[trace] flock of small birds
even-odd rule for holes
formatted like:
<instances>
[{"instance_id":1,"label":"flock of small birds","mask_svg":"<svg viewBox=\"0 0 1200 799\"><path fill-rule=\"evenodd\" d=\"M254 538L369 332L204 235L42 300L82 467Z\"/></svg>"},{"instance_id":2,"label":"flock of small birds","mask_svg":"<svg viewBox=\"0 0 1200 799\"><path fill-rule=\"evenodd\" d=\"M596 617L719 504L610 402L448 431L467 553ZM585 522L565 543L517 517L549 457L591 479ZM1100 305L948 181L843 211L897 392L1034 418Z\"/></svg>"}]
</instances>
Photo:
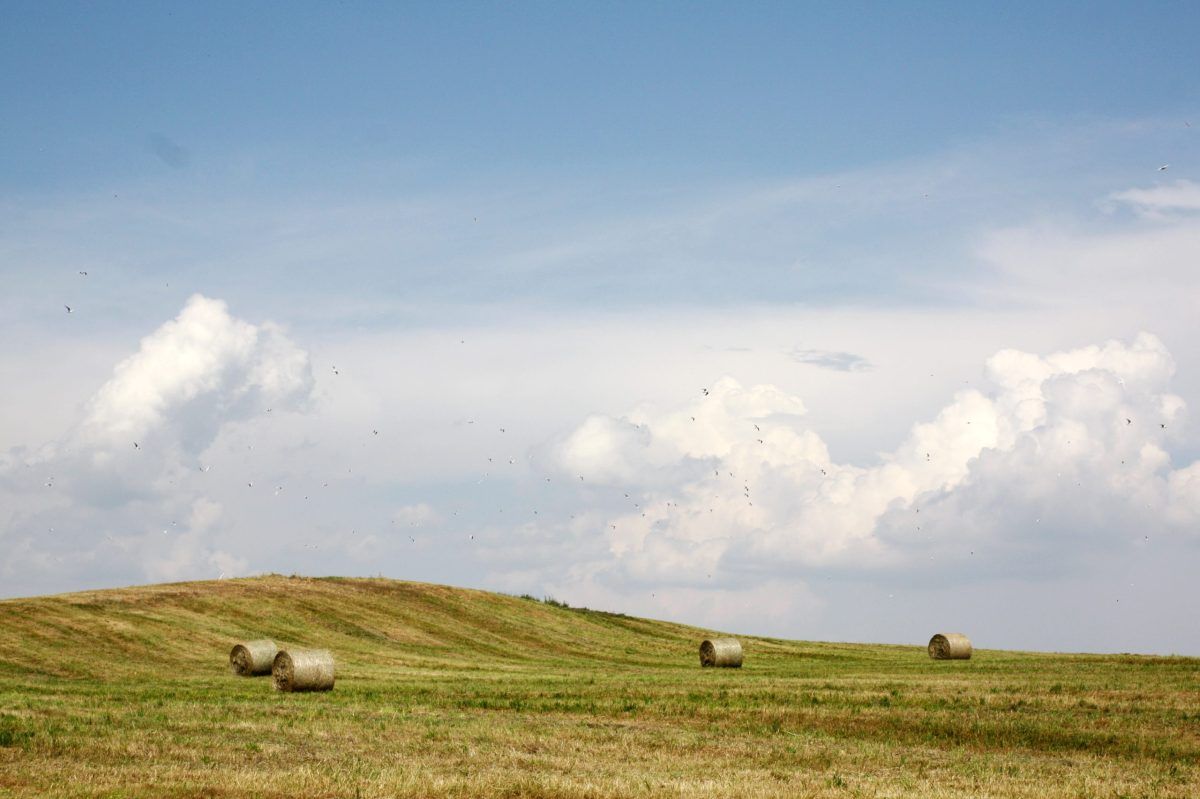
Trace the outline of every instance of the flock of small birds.
<instances>
[{"instance_id":1,"label":"flock of small birds","mask_svg":"<svg viewBox=\"0 0 1200 799\"><path fill-rule=\"evenodd\" d=\"M740 478L732 471L726 471L727 478L740 487L740 492L749 507L753 507L751 482ZM641 517L646 517L646 511L636 499L636 495L627 490L621 490L621 497L636 511L640 511ZM310 552L318 552L321 548L320 543L311 541L301 544L301 549ZM212 464L200 464L196 467L200 473L207 474L213 469ZM674 510L681 508L679 503L669 500L663 500L665 507ZM273 497L284 493L285 485L274 485ZM411 545L419 544L418 538L410 532L406 537ZM753 427L757 434L763 432L759 423L749 422L747 427ZM370 438L378 437L380 433L379 428L370 428ZM709 388L701 388L701 396L706 398L711 396ZM469 542L477 541L476 534L470 532L465 539ZM105 540L114 545L118 544L111 534L106 534ZM133 450L141 451L142 447L140 442L132 441ZM1124 417L1126 427L1134 425L1134 418ZM497 426L499 434L506 434L508 430L507 426ZM714 469L713 478L722 479L722 474L720 470ZM515 457L508 457L507 464L512 465L519 463ZM496 455L485 457L488 464L494 464ZM826 468L818 468L822 477L829 477ZM54 484L52 476L45 484L47 488L52 488ZM930 452L925 452L925 461L930 461L934 455ZM247 488L254 488L255 484L253 480L246 480ZM765 445L764 438L755 437L755 441L760 445ZM552 476L541 475L546 483L552 482ZM618 528L615 523L609 523L609 529L615 532ZM478 482L482 483L491 472L485 472ZM341 375L335 365L332 369L333 375ZM418 521L409 521L410 527L418 527ZM579 482L585 482L585 475L577 475ZM322 488L328 488L330 482L322 481ZM162 528L162 535L168 535L169 528ZM351 529L350 536L357 536L357 529ZM914 515L920 514L920 507L914 507ZM531 510L534 516L539 515L539 510L535 508ZM178 527L174 520L169 523L170 528ZM976 551L969 549L968 556L973 557ZM915 530L921 533L922 527L915 524ZM473 425L476 420L470 419L466 424ZM720 493L712 495L715 500L720 498ZM1160 428L1166 429L1166 424L1159 422ZM273 408L266 408L265 413L270 414ZM253 444L247 446L248 451L253 451ZM709 513L715 512L715 507L709 507ZM708 573L705 579L712 579L712 573ZM505 510L501 507L496 510L502 514ZM223 570L217 579L224 579ZM308 500L310 495L304 495L302 500ZM925 538L929 541L934 540L926 534ZM692 421L696 421L696 416L689 416ZM352 468L348 468L346 473L352 473ZM455 510L452 515L457 516L459 511ZM392 519L390 523L395 524L397 519ZM651 592L650 597L656 597L655 593ZM1042 522L1039 517L1034 523ZM49 531L53 533L55 528L51 527ZM575 515L571 515L571 519L576 519ZM934 555L930 555L930 560L934 559ZM1146 542L1150 538L1145 536Z\"/></svg>"}]
</instances>

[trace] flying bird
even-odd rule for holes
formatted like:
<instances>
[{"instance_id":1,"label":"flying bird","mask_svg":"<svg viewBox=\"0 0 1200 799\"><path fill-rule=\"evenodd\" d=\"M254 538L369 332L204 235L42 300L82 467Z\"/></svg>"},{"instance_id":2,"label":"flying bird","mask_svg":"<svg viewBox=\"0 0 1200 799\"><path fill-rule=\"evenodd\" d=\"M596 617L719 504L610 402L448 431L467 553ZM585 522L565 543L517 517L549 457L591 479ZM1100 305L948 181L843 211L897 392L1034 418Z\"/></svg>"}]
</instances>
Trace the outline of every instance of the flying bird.
<instances>
[{"instance_id":1,"label":"flying bird","mask_svg":"<svg viewBox=\"0 0 1200 799\"><path fill-rule=\"evenodd\" d=\"M88 276L88 272L86 271L79 271L79 275L84 276Z\"/></svg>"},{"instance_id":2,"label":"flying bird","mask_svg":"<svg viewBox=\"0 0 1200 799\"><path fill-rule=\"evenodd\" d=\"M72 307L68 305L64 305L64 309L65 308L67 313L69 314L73 313Z\"/></svg>"},{"instance_id":3,"label":"flying bird","mask_svg":"<svg viewBox=\"0 0 1200 799\"><path fill-rule=\"evenodd\" d=\"M1167 171L1169 167L1169 164L1164 164L1164 165L1159 166L1158 171Z\"/></svg>"},{"instance_id":4,"label":"flying bird","mask_svg":"<svg viewBox=\"0 0 1200 799\"><path fill-rule=\"evenodd\" d=\"M702 388L703 395L705 396L709 396L710 391L706 388Z\"/></svg>"}]
</instances>

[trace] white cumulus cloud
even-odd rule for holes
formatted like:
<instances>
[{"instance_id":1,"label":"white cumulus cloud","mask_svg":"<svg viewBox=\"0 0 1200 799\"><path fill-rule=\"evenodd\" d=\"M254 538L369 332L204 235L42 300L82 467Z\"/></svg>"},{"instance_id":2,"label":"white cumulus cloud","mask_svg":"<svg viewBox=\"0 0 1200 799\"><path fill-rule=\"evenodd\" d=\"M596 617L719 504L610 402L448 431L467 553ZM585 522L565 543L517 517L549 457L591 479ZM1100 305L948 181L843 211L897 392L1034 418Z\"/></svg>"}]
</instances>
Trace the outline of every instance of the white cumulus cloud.
<instances>
[{"instance_id":1,"label":"white cumulus cloud","mask_svg":"<svg viewBox=\"0 0 1200 799\"><path fill-rule=\"evenodd\" d=\"M619 418L591 416L562 440L556 454L563 471L624 489L634 507L605 519L610 571L615 578L662 585L701 586L716 573L725 581L752 574L786 574L815 569L885 570L922 568L931 559L943 563L987 556L998 570L1081 539L1192 529L1200 514L1200 464L1174 469L1168 449L1184 419L1184 402L1169 390L1175 362L1157 337L1143 333L1134 338L1042 356L1011 350L1001 351L986 362L986 386L961 390L932 420L915 424L900 445L866 465L836 462L820 437L804 426L804 401L767 384L745 387L728 376L712 384L709 393L671 410L639 408Z\"/></svg>"},{"instance_id":2,"label":"white cumulus cloud","mask_svg":"<svg viewBox=\"0 0 1200 799\"><path fill-rule=\"evenodd\" d=\"M225 540L226 506L206 493L215 486L201 484L208 475L199 458L224 430L239 422L305 408L314 385L307 352L289 339L281 327L268 322L257 325L233 317L224 302L195 294L178 314L142 340L138 351L123 360L87 403L82 419L58 440L35 450L12 450L0 463L0 499L14 511L3 521L0 537L18 541L29 551L19 557L35 569L61 571L76 566L125 575L134 569L155 580L244 573L250 564L233 550L238 542Z\"/></svg>"},{"instance_id":3,"label":"white cumulus cloud","mask_svg":"<svg viewBox=\"0 0 1200 799\"><path fill-rule=\"evenodd\" d=\"M280 327L269 322L257 326L231 316L224 302L199 295L190 298L178 316L142 340L139 351L117 365L112 376L93 397L78 432L82 445L98 448L131 448L133 443L165 435L193 455L209 444L222 424L256 413L297 405L310 393L313 382L307 353L288 339Z\"/></svg>"}]
</instances>

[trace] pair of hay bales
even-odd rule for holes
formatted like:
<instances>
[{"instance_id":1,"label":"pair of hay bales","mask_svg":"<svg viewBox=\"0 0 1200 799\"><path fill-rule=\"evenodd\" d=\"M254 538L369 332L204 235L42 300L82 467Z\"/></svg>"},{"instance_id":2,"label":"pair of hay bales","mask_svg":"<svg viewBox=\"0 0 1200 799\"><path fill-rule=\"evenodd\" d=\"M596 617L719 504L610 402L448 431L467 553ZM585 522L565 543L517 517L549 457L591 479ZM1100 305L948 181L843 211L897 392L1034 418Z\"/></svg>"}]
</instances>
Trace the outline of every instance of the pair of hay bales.
<instances>
[{"instance_id":1,"label":"pair of hay bales","mask_svg":"<svg viewBox=\"0 0 1200 799\"><path fill-rule=\"evenodd\" d=\"M272 675L275 690L285 692L318 691L333 690L335 675L335 665L333 655L328 650L306 649L280 650L274 641L263 639L241 643L234 646L230 654L230 670L239 676Z\"/></svg>"}]
</instances>

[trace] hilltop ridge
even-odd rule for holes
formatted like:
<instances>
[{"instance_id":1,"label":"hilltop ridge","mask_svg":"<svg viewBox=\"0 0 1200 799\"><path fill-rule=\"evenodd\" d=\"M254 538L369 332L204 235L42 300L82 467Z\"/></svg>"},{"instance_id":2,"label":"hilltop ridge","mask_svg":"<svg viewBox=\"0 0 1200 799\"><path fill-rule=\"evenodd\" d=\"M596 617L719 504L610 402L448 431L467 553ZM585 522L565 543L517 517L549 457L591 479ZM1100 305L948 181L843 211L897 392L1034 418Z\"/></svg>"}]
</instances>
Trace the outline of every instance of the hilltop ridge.
<instances>
[{"instance_id":1,"label":"hilltop ridge","mask_svg":"<svg viewBox=\"0 0 1200 799\"><path fill-rule=\"evenodd\" d=\"M140 586L0 601L0 662L10 668L63 676L83 676L168 669L178 675L208 672L236 641L267 636L283 644L326 647L336 651L343 675L358 665L457 668L488 662L489 666L578 662L695 666L695 650L706 632L697 628L472 589L377 578L272 576ZM793 650L796 645L755 638L759 654Z\"/></svg>"}]
</instances>

